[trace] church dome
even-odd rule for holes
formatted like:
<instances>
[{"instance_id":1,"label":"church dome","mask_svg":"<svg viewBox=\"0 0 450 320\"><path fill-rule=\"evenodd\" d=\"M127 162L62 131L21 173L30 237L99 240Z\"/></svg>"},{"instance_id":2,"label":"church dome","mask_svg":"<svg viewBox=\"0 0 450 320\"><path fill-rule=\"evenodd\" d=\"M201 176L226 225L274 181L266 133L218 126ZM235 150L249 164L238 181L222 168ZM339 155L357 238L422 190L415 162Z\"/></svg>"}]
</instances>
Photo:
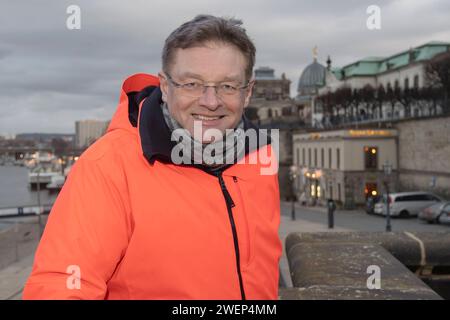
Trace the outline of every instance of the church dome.
<instances>
[{"instance_id":1,"label":"church dome","mask_svg":"<svg viewBox=\"0 0 450 320\"><path fill-rule=\"evenodd\" d=\"M306 95L313 94L317 88L324 86L325 82L326 67L325 67L319 63L314 58L314 62L308 65L303 71L300 77L298 84L298 93L301 95Z\"/></svg>"}]
</instances>

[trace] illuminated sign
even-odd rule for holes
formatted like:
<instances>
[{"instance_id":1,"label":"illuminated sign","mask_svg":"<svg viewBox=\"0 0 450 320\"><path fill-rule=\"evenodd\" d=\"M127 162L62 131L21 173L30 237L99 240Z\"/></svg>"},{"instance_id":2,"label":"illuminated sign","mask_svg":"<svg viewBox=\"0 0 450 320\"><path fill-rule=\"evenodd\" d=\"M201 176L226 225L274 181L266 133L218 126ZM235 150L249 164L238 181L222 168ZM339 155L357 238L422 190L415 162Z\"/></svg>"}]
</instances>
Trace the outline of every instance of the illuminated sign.
<instances>
[{"instance_id":1,"label":"illuminated sign","mask_svg":"<svg viewBox=\"0 0 450 320\"><path fill-rule=\"evenodd\" d=\"M389 131L385 130L349 130L348 133L352 136L358 137L363 136L390 136L393 134Z\"/></svg>"},{"instance_id":2,"label":"illuminated sign","mask_svg":"<svg viewBox=\"0 0 450 320\"><path fill-rule=\"evenodd\" d=\"M309 135L309 139L314 140L320 139L323 138L330 138L340 136L344 136L348 135L352 137L385 137L392 136L395 134L394 133L388 130L373 130L369 129L357 130L352 130L354 129L346 131L343 135L342 132L326 133L310 133Z\"/></svg>"}]
</instances>

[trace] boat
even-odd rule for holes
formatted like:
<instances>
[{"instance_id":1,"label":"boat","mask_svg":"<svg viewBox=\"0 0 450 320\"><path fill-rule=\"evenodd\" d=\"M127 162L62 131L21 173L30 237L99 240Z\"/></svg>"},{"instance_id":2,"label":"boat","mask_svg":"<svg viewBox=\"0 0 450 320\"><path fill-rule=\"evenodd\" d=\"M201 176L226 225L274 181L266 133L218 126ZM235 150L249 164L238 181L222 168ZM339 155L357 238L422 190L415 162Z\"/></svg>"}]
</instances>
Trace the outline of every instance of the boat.
<instances>
[{"instance_id":1,"label":"boat","mask_svg":"<svg viewBox=\"0 0 450 320\"><path fill-rule=\"evenodd\" d=\"M58 191L62 188L64 184L66 179L65 175L60 174L56 174L49 177L51 178L51 182L46 185L46 189L47 189L51 192Z\"/></svg>"}]
</instances>

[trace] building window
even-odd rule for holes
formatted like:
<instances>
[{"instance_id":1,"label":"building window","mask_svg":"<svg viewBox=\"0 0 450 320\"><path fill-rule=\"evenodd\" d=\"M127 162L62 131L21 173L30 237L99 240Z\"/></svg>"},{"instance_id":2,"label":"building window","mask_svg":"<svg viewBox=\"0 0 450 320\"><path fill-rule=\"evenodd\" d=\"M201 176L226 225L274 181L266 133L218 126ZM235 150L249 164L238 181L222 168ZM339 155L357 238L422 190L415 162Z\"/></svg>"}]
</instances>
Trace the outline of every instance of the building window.
<instances>
[{"instance_id":1,"label":"building window","mask_svg":"<svg viewBox=\"0 0 450 320\"><path fill-rule=\"evenodd\" d=\"M337 169L340 169L340 150L338 147L336 150L337 165Z\"/></svg>"},{"instance_id":2,"label":"building window","mask_svg":"<svg viewBox=\"0 0 450 320\"><path fill-rule=\"evenodd\" d=\"M328 150L328 166L330 170L332 167L332 150L330 147Z\"/></svg>"},{"instance_id":3,"label":"building window","mask_svg":"<svg viewBox=\"0 0 450 320\"><path fill-rule=\"evenodd\" d=\"M298 148L296 148L296 163L298 167L300 164L300 149Z\"/></svg>"},{"instance_id":4,"label":"building window","mask_svg":"<svg viewBox=\"0 0 450 320\"><path fill-rule=\"evenodd\" d=\"M311 167L312 165L311 152L311 148L308 148L308 166Z\"/></svg>"},{"instance_id":5,"label":"building window","mask_svg":"<svg viewBox=\"0 0 450 320\"><path fill-rule=\"evenodd\" d=\"M302 163L305 167L306 163L306 162L305 159L306 161L305 156L305 148L302 148Z\"/></svg>"},{"instance_id":6,"label":"building window","mask_svg":"<svg viewBox=\"0 0 450 320\"><path fill-rule=\"evenodd\" d=\"M399 81L397 80L395 80L394 85L394 89L398 89L399 87Z\"/></svg>"},{"instance_id":7,"label":"building window","mask_svg":"<svg viewBox=\"0 0 450 320\"><path fill-rule=\"evenodd\" d=\"M420 76L416 75L414 77L414 88L417 89L418 89L419 85L419 77Z\"/></svg>"},{"instance_id":8,"label":"building window","mask_svg":"<svg viewBox=\"0 0 450 320\"><path fill-rule=\"evenodd\" d=\"M321 168L324 168L324 148L322 148L321 151Z\"/></svg>"},{"instance_id":9,"label":"building window","mask_svg":"<svg viewBox=\"0 0 450 320\"><path fill-rule=\"evenodd\" d=\"M409 89L409 78L405 78L404 81L404 88L405 90Z\"/></svg>"},{"instance_id":10,"label":"building window","mask_svg":"<svg viewBox=\"0 0 450 320\"><path fill-rule=\"evenodd\" d=\"M318 149L314 148L314 167L317 168L318 159L317 158L317 150Z\"/></svg>"},{"instance_id":11,"label":"building window","mask_svg":"<svg viewBox=\"0 0 450 320\"><path fill-rule=\"evenodd\" d=\"M373 147L368 146L364 147L365 167L365 169L377 169L378 167L378 160L377 162L378 154L378 149L377 147Z\"/></svg>"}]
</instances>

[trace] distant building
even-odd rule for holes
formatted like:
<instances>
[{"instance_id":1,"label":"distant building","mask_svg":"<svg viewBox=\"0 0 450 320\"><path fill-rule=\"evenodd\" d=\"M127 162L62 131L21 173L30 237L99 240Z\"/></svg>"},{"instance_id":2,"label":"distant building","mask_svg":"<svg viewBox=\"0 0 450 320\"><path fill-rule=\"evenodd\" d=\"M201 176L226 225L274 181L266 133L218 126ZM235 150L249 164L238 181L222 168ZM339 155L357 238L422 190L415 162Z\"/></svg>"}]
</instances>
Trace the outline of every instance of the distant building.
<instances>
[{"instance_id":1,"label":"distant building","mask_svg":"<svg viewBox=\"0 0 450 320\"><path fill-rule=\"evenodd\" d=\"M303 124L298 115L294 101L290 97L290 82L283 73L280 78L276 78L274 69L267 67L261 67L255 70L255 78L256 82L249 105L245 110L246 116L262 129L279 129L279 177L280 193L282 198L288 198L290 191L290 185L288 173L288 169L292 162L292 130L297 129Z\"/></svg>"},{"instance_id":2,"label":"distant building","mask_svg":"<svg viewBox=\"0 0 450 320\"><path fill-rule=\"evenodd\" d=\"M4 140L8 140L15 139L16 137L16 135L15 134L3 133L4 134L0 134L0 139Z\"/></svg>"},{"instance_id":3,"label":"distant building","mask_svg":"<svg viewBox=\"0 0 450 320\"><path fill-rule=\"evenodd\" d=\"M255 70L255 86L253 94L253 98L257 99L262 98L266 100L282 100L290 98L290 85L291 81L287 79L284 73L282 74L281 78L276 78L274 74L274 69L267 67L261 67Z\"/></svg>"},{"instance_id":4,"label":"distant building","mask_svg":"<svg viewBox=\"0 0 450 320\"><path fill-rule=\"evenodd\" d=\"M319 91L325 84L326 68L321 64L317 62L317 48L314 48L313 52L314 58L313 62L306 67L302 72L298 82L297 95L295 98L295 102L297 106L298 113L307 126L311 126L317 121L314 110L314 98L318 95Z\"/></svg>"},{"instance_id":5,"label":"distant building","mask_svg":"<svg viewBox=\"0 0 450 320\"><path fill-rule=\"evenodd\" d=\"M89 120L84 120L80 121L75 121L75 135L76 147L81 148L89 146L104 134L109 124L109 121Z\"/></svg>"},{"instance_id":6,"label":"distant building","mask_svg":"<svg viewBox=\"0 0 450 320\"><path fill-rule=\"evenodd\" d=\"M75 135L73 134L48 133L22 133L16 135L16 139L19 140L29 140L42 144L51 144L52 140L55 139L61 139L70 144L71 145L73 145L75 139Z\"/></svg>"},{"instance_id":7,"label":"distant building","mask_svg":"<svg viewBox=\"0 0 450 320\"><path fill-rule=\"evenodd\" d=\"M246 112L250 119L262 121L269 119L275 119L291 115L294 106L290 97L290 80L286 78L284 72L280 78L275 78L274 69L267 67L261 67L255 70L255 85L253 91L251 100Z\"/></svg>"},{"instance_id":8,"label":"distant building","mask_svg":"<svg viewBox=\"0 0 450 320\"><path fill-rule=\"evenodd\" d=\"M396 190L396 184L398 172L397 143L397 131L392 129L351 129L345 130L320 131L294 134L293 140L294 158L294 164L298 169L298 177L295 185L298 196L312 204L325 204L327 199L333 199L348 209L364 204L368 196L381 194L385 190L383 185L384 177L383 164L388 163L392 165L391 184L391 190Z\"/></svg>"},{"instance_id":9,"label":"distant building","mask_svg":"<svg viewBox=\"0 0 450 320\"><path fill-rule=\"evenodd\" d=\"M318 90L318 95L324 96L330 92L336 92L339 88L361 89L368 86L374 89L382 88L387 91L389 89L395 90L396 89L402 90L415 88L419 89L428 85L427 81L426 68L427 63L437 55L441 53L450 51L450 43L445 42L432 41L417 47L408 49L399 53L386 57L369 57L361 59L339 68L332 68L330 59L328 58L324 84ZM384 103L381 109L380 109L369 110L364 102L359 102L357 108L357 116L362 115L359 120L366 118L369 113L373 120L388 119L400 119L406 117L406 108L399 102L392 105ZM321 105L318 102L312 111L313 127L320 127L325 124L329 119L322 118L331 116L326 114ZM424 108L423 104L418 101L412 101L410 108L408 106L408 115L416 117L426 115L423 113L429 113L431 108ZM341 115L345 111L341 109Z\"/></svg>"}]
</instances>

